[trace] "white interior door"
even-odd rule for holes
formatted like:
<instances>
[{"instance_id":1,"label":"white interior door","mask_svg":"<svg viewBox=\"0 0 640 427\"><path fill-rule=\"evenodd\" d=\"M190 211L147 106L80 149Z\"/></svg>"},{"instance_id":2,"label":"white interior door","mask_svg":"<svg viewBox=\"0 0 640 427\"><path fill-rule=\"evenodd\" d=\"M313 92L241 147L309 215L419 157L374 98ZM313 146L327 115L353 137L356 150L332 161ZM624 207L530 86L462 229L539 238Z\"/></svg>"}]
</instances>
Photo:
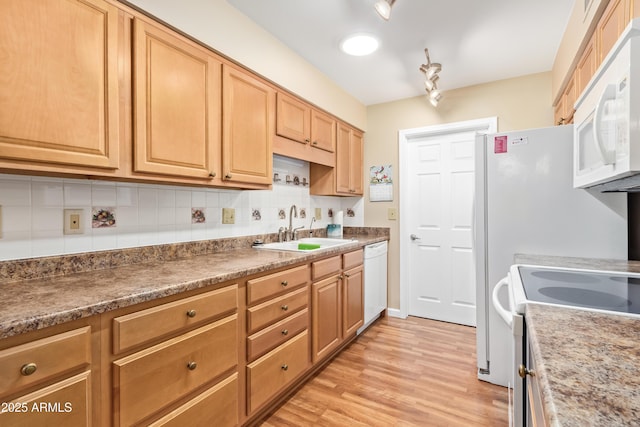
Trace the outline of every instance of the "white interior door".
<instances>
[{"instance_id":1,"label":"white interior door","mask_svg":"<svg viewBox=\"0 0 640 427\"><path fill-rule=\"evenodd\" d=\"M472 236L474 180L474 155L475 133L468 131L420 138L408 142L407 155L408 180L407 184L409 198L405 206L410 210L402 215L408 222L404 230L408 230L411 234L400 238L411 240L408 255L408 270L406 276L409 281L410 296L408 314L467 325L476 326L476 296Z\"/></svg>"}]
</instances>

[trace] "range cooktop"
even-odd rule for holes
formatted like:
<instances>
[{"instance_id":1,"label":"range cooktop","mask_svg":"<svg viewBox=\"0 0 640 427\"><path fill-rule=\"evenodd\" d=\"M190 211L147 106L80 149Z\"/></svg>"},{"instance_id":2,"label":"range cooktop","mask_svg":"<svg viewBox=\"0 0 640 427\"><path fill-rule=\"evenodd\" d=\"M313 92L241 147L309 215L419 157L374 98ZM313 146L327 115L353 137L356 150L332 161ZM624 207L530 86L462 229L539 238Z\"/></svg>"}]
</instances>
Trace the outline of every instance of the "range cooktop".
<instances>
[{"instance_id":1,"label":"range cooktop","mask_svg":"<svg viewBox=\"0 0 640 427\"><path fill-rule=\"evenodd\" d=\"M631 273L584 270L562 269L549 267L527 266L517 266L524 292L528 301L549 304L576 307L611 312L640 315L640 275Z\"/></svg>"}]
</instances>

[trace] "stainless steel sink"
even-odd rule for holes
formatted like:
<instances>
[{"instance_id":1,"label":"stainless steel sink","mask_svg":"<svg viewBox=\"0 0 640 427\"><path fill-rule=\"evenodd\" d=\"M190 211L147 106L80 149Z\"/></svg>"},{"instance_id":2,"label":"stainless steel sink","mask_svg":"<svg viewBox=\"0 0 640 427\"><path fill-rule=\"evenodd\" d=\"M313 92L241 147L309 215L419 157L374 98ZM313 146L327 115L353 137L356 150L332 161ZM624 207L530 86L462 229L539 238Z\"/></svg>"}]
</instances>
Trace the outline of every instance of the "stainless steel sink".
<instances>
[{"instance_id":1,"label":"stainless steel sink","mask_svg":"<svg viewBox=\"0 0 640 427\"><path fill-rule=\"evenodd\" d=\"M263 244L258 246L253 246L256 248L261 249L285 251L304 252L312 252L333 247L344 245L355 242L358 240L346 239L322 238L312 238L303 238L298 240L285 242L279 242ZM311 249L306 249L300 248L300 244L319 245L319 247Z\"/></svg>"}]
</instances>

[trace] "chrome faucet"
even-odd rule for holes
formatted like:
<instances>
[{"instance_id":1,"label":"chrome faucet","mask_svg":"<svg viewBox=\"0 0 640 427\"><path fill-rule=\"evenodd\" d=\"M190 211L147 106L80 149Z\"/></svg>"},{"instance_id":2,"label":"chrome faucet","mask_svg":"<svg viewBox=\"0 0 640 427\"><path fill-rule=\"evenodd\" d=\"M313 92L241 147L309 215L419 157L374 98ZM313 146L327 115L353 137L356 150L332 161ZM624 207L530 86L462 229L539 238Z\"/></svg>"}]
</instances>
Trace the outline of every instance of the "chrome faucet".
<instances>
[{"instance_id":1,"label":"chrome faucet","mask_svg":"<svg viewBox=\"0 0 640 427\"><path fill-rule=\"evenodd\" d=\"M295 240L295 233L293 229L292 222L294 215L296 218L298 217L296 204L295 206L295 204L290 207L289 220L289 226L286 232L285 240L289 241L294 240Z\"/></svg>"}]
</instances>

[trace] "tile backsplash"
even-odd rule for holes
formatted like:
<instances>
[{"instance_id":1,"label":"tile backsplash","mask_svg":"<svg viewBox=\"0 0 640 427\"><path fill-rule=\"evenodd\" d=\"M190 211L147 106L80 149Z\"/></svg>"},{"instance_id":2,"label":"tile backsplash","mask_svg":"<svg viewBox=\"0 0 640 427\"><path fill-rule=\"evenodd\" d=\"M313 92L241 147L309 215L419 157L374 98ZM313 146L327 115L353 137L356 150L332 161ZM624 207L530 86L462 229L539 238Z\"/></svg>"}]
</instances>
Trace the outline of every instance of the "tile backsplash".
<instances>
[{"instance_id":1,"label":"tile backsplash","mask_svg":"<svg viewBox=\"0 0 640 427\"><path fill-rule=\"evenodd\" d=\"M45 177L0 174L0 200L1 210L0 261L161 244L202 240L277 232L279 227L288 226L290 206L297 205L298 218L293 218L293 226L308 228L317 208L321 209L321 219L315 221L312 228L323 228L332 221L328 213L340 210L353 212L353 216L344 215L344 226L364 226L363 197L344 197L312 196L304 182L309 179L309 163L274 156L274 172L284 179L274 182L272 190L234 190ZM82 211L81 219L83 234L63 234L64 209L78 209ZM92 227L92 214L109 208L116 223L112 226ZM235 224L222 224L222 208L232 208L235 213ZM293 180L294 176L299 178L297 186ZM292 178L290 183L285 182L288 175Z\"/></svg>"}]
</instances>

